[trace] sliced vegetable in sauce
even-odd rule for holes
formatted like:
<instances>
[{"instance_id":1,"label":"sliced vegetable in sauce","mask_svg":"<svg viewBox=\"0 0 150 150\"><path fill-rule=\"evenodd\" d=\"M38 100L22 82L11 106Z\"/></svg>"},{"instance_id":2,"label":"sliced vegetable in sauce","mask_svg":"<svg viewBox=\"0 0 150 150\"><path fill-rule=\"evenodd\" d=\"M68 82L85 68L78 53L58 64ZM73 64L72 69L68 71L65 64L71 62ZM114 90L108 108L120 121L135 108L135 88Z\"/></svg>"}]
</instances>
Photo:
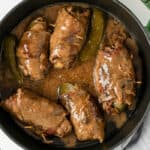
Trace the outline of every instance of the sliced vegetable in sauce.
<instances>
[{"instance_id":1,"label":"sliced vegetable in sauce","mask_svg":"<svg viewBox=\"0 0 150 150\"><path fill-rule=\"evenodd\" d=\"M58 94L60 95L66 93L70 91L73 91L75 88L75 86L69 83L63 83L58 89Z\"/></svg>"},{"instance_id":2,"label":"sliced vegetable in sauce","mask_svg":"<svg viewBox=\"0 0 150 150\"><path fill-rule=\"evenodd\" d=\"M14 77L19 84L22 84L23 82L23 77L19 70L17 66L15 53L16 45L16 37L12 35L8 35L7 38L6 36L2 43L2 49L4 53L4 57Z\"/></svg>"},{"instance_id":3,"label":"sliced vegetable in sauce","mask_svg":"<svg viewBox=\"0 0 150 150\"><path fill-rule=\"evenodd\" d=\"M88 60L92 57L96 55L98 49L101 41L102 39L104 28L105 24L104 17L103 13L99 10L95 8L93 10L93 14L91 20L91 30L89 34L89 38L88 38L87 42L83 48L83 49L80 54L79 59L80 61L84 61Z\"/></svg>"},{"instance_id":4,"label":"sliced vegetable in sauce","mask_svg":"<svg viewBox=\"0 0 150 150\"><path fill-rule=\"evenodd\" d=\"M127 105L122 103L119 103L115 102L114 105L114 107L118 109L120 112L124 111L124 109L125 109Z\"/></svg>"}]
</instances>

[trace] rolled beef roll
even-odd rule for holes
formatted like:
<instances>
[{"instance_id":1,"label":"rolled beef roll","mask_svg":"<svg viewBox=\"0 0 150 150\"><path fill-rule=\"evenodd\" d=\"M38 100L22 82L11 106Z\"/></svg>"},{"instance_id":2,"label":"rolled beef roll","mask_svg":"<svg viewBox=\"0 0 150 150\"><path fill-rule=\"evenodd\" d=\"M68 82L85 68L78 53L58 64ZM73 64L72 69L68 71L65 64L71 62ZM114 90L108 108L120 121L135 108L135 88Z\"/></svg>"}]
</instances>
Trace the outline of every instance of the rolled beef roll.
<instances>
[{"instance_id":1,"label":"rolled beef roll","mask_svg":"<svg viewBox=\"0 0 150 150\"><path fill-rule=\"evenodd\" d=\"M17 90L17 93L12 96L6 100L1 103L2 107L8 111L14 118L26 128L26 127L32 130L32 132L39 136L45 136L54 135L60 137L62 137L66 135L70 132L72 128L70 123L67 119L66 116L67 114L63 107L56 103L52 102L48 99L41 97L30 91L22 88Z\"/></svg>"},{"instance_id":2,"label":"rolled beef roll","mask_svg":"<svg viewBox=\"0 0 150 150\"><path fill-rule=\"evenodd\" d=\"M52 64L53 64L55 68L69 68L71 64L74 60L77 54L78 54L82 47L84 43L88 26L88 22L90 13L89 9L82 8L69 6L68 7L64 7L59 10L58 16L56 22L56 24L54 32L51 37L50 42L50 60Z\"/></svg>"},{"instance_id":3,"label":"rolled beef roll","mask_svg":"<svg viewBox=\"0 0 150 150\"><path fill-rule=\"evenodd\" d=\"M74 128L74 130L78 140L82 141L89 140L99 140L101 143L104 139L104 122L103 118L100 113L98 108L95 103L91 97L87 92L77 85L73 85L68 83L65 83L61 85L59 89L59 95L60 101L65 108L66 108L70 115L70 119Z\"/></svg>"},{"instance_id":4,"label":"rolled beef roll","mask_svg":"<svg viewBox=\"0 0 150 150\"><path fill-rule=\"evenodd\" d=\"M27 30L23 35L20 41L19 45L17 49L17 55L19 68L20 68L24 75L24 76L28 76L33 80L40 80L44 78L44 76L48 69L48 51L50 34L51 33L47 32L47 28L46 21L41 17L40 17L32 21Z\"/></svg>"}]
</instances>

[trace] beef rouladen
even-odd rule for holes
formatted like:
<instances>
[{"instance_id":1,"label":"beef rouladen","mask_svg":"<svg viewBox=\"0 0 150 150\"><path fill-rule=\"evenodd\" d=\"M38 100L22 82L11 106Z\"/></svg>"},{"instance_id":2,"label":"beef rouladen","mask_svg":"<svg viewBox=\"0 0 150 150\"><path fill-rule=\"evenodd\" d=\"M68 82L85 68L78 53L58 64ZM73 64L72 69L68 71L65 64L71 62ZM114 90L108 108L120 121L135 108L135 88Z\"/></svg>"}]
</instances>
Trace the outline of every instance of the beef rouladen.
<instances>
[{"instance_id":1,"label":"beef rouladen","mask_svg":"<svg viewBox=\"0 0 150 150\"><path fill-rule=\"evenodd\" d=\"M77 139L81 141L88 140L99 140L101 143L104 139L104 121L96 105L93 100L88 93L77 85L73 85L69 83L65 83L61 85L59 89L59 95L60 101L65 108L67 109L70 114L70 119L73 125Z\"/></svg>"},{"instance_id":2,"label":"beef rouladen","mask_svg":"<svg viewBox=\"0 0 150 150\"><path fill-rule=\"evenodd\" d=\"M115 114L121 112L119 111L123 111L126 106L130 106L134 104L135 88L134 90L135 76L134 68L132 63L132 59L128 51L124 45L124 43L127 37L127 35L123 26L117 21L113 19L110 19L107 26L106 31L106 36L101 48L98 52L94 69L94 82L95 88L99 96L99 101L102 105L103 109L109 114Z\"/></svg>"},{"instance_id":3,"label":"beef rouladen","mask_svg":"<svg viewBox=\"0 0 150 150\"><path fill-rule=\"evenodd\" d=\"M40 136L44 135L45 136L54 135L60 137L62 137L70 133L72 128L70 123L67 119L66 117L67 113L66 112L60 105L53 102L45 98L41 97L30 91L22 88L17 90L17 93L12 96L6 100L1 103L2 107L8 111L14 117L20 122L23 124L25 128L29 126L32 131L32 132Z\"/></svg>"},{"instance_id":4,"label":"beef rouladen","mask_svg":"<svg viewBox=\"0 0 150 150\"><path fill-rule=\"evenodd\" d=\"M45 30L47 30L47 26L46 22L42 17L38 17L38 18L32 21L27 30L23 35L20 41L17 51L17 55L19 67L25 76L29 76L32 80L39 80L44 78L44 76L48 69L48 48L50 33Z\"/></svg>"},{"instance_id":5,"label":"beef rouladen","mask_svg":"<svg viewBox=\"0 0 150 150\"><path fill-rule=\"evenodd\" d=\"M86 37L86 33L88 26L87 27L88 21L88 19L90 14L89 9L87 9L76 7L68 6L70 7L63 7L60 11L59 9L58 16L56 22L55 28L50 40L50 60L53 65L54 63L54 67L57 68L69 68L71 64L74 60L77 54L78 54L82 47Z\"/></svg>"}]
</instances>

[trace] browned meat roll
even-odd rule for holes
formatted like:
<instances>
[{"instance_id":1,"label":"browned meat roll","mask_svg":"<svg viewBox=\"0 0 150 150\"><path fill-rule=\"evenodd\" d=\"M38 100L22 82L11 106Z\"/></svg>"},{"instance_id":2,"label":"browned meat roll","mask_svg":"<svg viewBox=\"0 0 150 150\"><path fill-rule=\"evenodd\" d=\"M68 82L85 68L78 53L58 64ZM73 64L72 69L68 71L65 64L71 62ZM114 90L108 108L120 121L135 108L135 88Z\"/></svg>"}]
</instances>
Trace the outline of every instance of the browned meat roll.
<instances>
[{"instance_id":1,"label":"browned meat roll","mask_svg":"<svg viewBox=\"0 0 150 150\"><path fill-rule=\"evenodd\" d=\"M94 70L94 82L96 90L99 96L99 102L102 103L103 109L109 114L118 113L124 109L125 105L129 105L130 106L133 104L135 95L134 86L135 81L133 65L132 64L131 59L126 49L122 47L123 48L115 49L110 49L110 47L108 52L106 47L104 50L99 50L96 60L96 62Z\"/></svg>"},{"instance_id":2,"label":"browned meat roll","mask_svg":"<svg viewBox=\"0 0 150 150\"><path fill-rule=\"evenodd\" d=\"M53 64L55 68L66 68L70 67L70 65L74 60L76 55L78 54L82 47L85 40L87 28L88 26L88 20L90 13L88 9L81 8L75 7L70 7L72 6L68 7L65 7L63 8L59 11L54 32L51 37L50 42L50 60L52 64Z\"/></svg>"},{"instance_id":3,"label":"browned meat roll","mask_svg":"<svg viewBox=\"0 0 150 150\"><path fill-rule=\"evenodd\" d=\"M40 18L35 19L29 26L27 30L23 35L20 41L17 51L17 55L19 67L22 71L25 76L29 76L31 79L35 80L39 80L44 78L44 76L48 69L48 52L50 33L46 32L47 28L46 22L42 17L38 17Z\"/></svg>"},{"instance_id":4,"label":"browned meat roll","mask_svg":"<svg viewBox=\"0 0 150 150\"><path fill-rule=\"evenodd\" d=\"M70 114L70 119L74 128L74 130L78 140L82 141L89 140L99 140L101 143L104 139L104 121L98 110L98 109L93 101L93 100L88 93L78 86L67 83L66 83L62 85L61 85L59 90L60 96L60 101L65 108L67 109Z\"/></svg>"},{"instance_id":5,"label":"browned meat roll","mask_svg":"<svg viewBox=\"0 0 150 150\"><path fill-rule=\"evenodd\" d=\"M36 94L26 89L18 89L16 94L15 94L3 102L2 103L2 107L3 107L14 117L26 127L26 126L31 128L33 132L34 133L40 136L45 135L43 136L54 135L60 137L62 137L66 135L70 132L72 128L70 123L69 122L66 118L66 113L64 109L59 105L45 98L37 96Z\"/></svg>"},{"instance_id":6,"label":"browned meat roll","mask_svg":"<svg viewBox=\"0 0 150 150\"><path fill-rule=\"evenodd\" d=\"M103 104L102 105L103 109L108 113L106 114L116 114L122 111L123 111L126 106L131 106L135 104L134 95L135 97L135 88L134 90L135 77L134 68L132 63L132 59L128 51L125 47L124 44L128 36L124 27L121 23L116 20L112 18L110 18L107 24L105 38L100 50L99 51L97 55L96 62L94 69L94 83L97 93L99 97L99 102Z\"/></svg>"}]
</instances>

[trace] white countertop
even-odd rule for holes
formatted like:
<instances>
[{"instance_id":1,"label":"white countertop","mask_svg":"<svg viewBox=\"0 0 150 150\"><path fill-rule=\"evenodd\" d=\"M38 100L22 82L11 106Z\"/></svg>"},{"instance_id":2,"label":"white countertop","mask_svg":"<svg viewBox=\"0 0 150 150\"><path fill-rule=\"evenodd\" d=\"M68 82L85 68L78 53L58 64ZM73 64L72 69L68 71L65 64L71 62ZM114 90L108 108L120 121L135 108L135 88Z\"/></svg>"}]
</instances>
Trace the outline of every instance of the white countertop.
<instances>
[{"instance_id":1,"label":"white countertop","mask_svg":"<svg viewBox=\"0 0 150 150\"><path fill-rule=\"evenodd\" d=\"M137 16L144 26L145 26L150 18L150 10L147 9L140 0L119 0L123 3ZM146 120L145 121L144 126L142 130L142 133L140 138L136 144L129 148L127 149L130 150L150 150L150 111L149 113ZM0 128L0 150L22 150L22 148L18 146L6 136ZM0 2L0 19L12 8L18 3L22 0L6 0L2 1L2 0Z\"/></svg>"}]
</instances>

